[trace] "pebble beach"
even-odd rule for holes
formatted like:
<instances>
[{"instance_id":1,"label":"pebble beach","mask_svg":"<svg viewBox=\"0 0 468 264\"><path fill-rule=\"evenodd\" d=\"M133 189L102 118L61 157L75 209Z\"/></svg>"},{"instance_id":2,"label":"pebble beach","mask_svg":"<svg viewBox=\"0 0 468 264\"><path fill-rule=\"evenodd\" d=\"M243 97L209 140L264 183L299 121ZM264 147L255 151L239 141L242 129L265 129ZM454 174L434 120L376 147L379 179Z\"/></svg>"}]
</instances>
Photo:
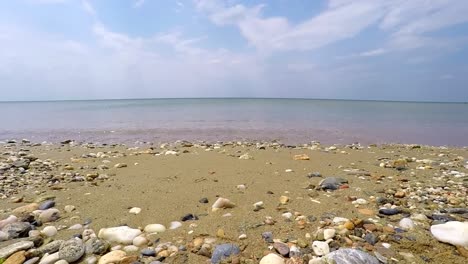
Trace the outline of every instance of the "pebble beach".
<instances>
[{"instance_id":1,"label":"pebble beach","mask_svg":"<svg viewBox=\"0 0 468 264\"><path fill-rule=\"evenodd\" d=\"M323 145L318 142L295 145L285 145L278 142L233 141L212 143L179 141L161 144L138 142L132 145L83 143L69 140L58 143L35 143L25 139L0 142L0 263L11 264L122 263L191 263L334 264L423 263L468 263L468 149L461 147L438 147L394 144L364 145L357 144Z\"/></svg>"}]
</instances>

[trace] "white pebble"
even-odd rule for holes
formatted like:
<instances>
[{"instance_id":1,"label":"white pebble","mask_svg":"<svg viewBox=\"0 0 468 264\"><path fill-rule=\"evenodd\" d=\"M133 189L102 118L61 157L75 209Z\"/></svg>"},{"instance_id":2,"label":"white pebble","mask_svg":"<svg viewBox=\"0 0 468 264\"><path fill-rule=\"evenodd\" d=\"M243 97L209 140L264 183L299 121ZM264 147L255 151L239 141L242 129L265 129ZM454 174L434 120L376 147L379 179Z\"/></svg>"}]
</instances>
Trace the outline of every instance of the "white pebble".
<instances>
[{"instance_id":1,"label":"white pebble","mask_svg":"<svg viewBox=\"0 0 468 264\"><path fill-rule=\"evenodd\" d=\"M48 237L51 237L56 235L58 231L57 231L56 227L52 226L48 226L44 227L42 231L40 232L44 235Z\"/></svg>"},{"instance_id":2,"label":"white pebble","mask_svg":"<svg viewBox=\"0 0 468 264\"><path fill-rule=\"evenodd\" d=\"M137 207L134 207L130 209L129 212L130 214L134 214L136 215L140 213L142 209Z\"/></svg>"},{"instance_id":3,"label":"white pebble","mask_svg":"<svg viewBox=\"0 0 468 264\"><path fill-rule=\"evenodd\" d=\"M165 231L166 231L166 229L164 225L158 224L150 224L146 226L145 225L144 232L149 233L161 233Z\"/></svg>"},{"instance_id":4,"label":"white pebble","mask_svg":"<svg viewBox=\"0 0 468 264\"><path fill-rule=\"evenodd\" d=\"M325 229L323 233L324 235L324 239L326 240L334 238L335 234L336 234L336 230L334 229L328 228L330 229Z\"/></svg>"},{"instance_id":5,"label":"white pebble","mask_svg":"<svg viewBox=\"0 0 468 264\"><path fill-rule=\"evenodd\" d=\"M174 221L170 223L169 229L173 230L178 228L182 226L182 223L177 221Z\"/></svg>"},{"instance_id":6,"label":"white pebble","mask_svg":"<svg viewBox=\"0 0 468 264\"><path fill-rule=\"evenodd\" d=\"M238 237L240 241L241 240L248 238L247 237L247 235L246 234L242 234Z\"/></svg>"},{"instance_id":7,"label":"white pebble","mask_svg":"<svg viewBox=\"0 0 468 264\"><path fill-rule=\"evenodd\" d=\"M127 252L128 253L138 252L139 250L140 249L136 246L132 245L127 245L129 246L125 246L123 249L123 251Z\"/></svg>"},{"instance_id":8,"label":"white pebble","mask_svg":"<svg viewBox=\"0 0 468 264\"><path fill-rule=\"evenodd\" d=\"M139 236L133 239L133 245L139 247L141 247L147 245L149 241L145 237L141 236Z\"/></svg>"},{"instance_id":9,"label":"white pebble","mask_svg":"<svg viewBox=\"0 0 468 264\"><path fill-rule=\"evenodd\" d=\"M330 249L328 243L320 241L314 241L312 245L312 248L314 252L317 256L323 256L329 253L330 251Z\"/></svg>"},{"instance_id":10,"label":"white pebble","mask_svg":"<svg viewBox=\"0 0 468 264\"><path fill-rule=\"evenodd\" d=\"M67 229L72 230L78 230L83 228L84 227L80 224L76 224L71 226Z\"/></svg>"},{"instance_id":11,"label":"white pebble","mask_svg":"<svg viewBox=\"0 0 468 264\"><path fill-rule=\"evenodd\" d=\"M413 229L414 227L414 222L409 218L402 218L399 223L399 225L402 229L407 230Z\"/></svg>"}]
</instances>

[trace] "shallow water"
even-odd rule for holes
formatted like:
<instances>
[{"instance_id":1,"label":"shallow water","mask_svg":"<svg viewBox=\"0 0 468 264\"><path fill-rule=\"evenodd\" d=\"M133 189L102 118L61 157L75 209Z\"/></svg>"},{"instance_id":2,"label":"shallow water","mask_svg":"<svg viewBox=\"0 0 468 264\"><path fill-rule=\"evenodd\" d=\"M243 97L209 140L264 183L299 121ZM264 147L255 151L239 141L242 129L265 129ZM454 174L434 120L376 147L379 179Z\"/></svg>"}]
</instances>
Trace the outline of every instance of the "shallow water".
<instances>
[{"instance_id":1,"label":"shallow water","mask_svg":"<svg viewBox=\"0 0 468 264\"><path fill-rule=\"evenodd\" d=\"M67 139L98 142L171 141L179 139L212 141L237 139L266 140L278 139L286 143L302 143L316 140L326 143L380 143L384 142L468 146L468 104L458 103L428 103L365 101L286 99L146 99L140 100L61 101L45 102L0 102L0 111L2 118L0 125L0 140L28 138L33 141L56 141Z\"/></svg>"}]
</instances>

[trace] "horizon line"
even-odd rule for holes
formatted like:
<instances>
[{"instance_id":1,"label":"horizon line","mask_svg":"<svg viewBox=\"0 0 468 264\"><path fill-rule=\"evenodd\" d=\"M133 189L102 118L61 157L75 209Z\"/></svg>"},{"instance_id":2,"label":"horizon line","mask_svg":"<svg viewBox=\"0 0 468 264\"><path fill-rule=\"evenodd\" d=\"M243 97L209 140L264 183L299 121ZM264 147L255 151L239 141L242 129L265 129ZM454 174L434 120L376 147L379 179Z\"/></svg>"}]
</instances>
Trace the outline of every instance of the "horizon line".
<instances>
[{"instance_id":1,"label":"horizon line","mask_svg":"<svg viewBox=\"0 0 468 264\"><path fill-rule=\"evenodd\" d=\"M35 103L58 102L72 102L95 101L119 101L142 100L199 100L222 99L243 99L266 100L313 100L320 101L318 100L327 101L343 101L378 102L384 102L407 103L444 103L463 104L467 104L468 101L440 101L422 100L418 101L414 100L399 100L377 99L357 99L335 98L318 98L296 97L158 97L153 98L110 98L88 99L57 99L35 100L10 100L6 101L0 100L0 103Z\"/></svg>"}]
</instances>

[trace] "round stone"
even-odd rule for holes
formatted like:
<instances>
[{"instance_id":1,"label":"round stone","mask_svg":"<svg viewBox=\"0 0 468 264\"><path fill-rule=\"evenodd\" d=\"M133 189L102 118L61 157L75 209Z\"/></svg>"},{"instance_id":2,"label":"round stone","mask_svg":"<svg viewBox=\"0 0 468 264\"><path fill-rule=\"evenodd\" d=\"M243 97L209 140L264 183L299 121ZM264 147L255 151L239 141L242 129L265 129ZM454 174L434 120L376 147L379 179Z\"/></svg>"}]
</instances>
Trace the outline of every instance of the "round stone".
<instances>
[{"instance_id":1,"label":"round stone","mask_svg":"<svg viewBox=\"0 0 468 264\"><path fill-rule=\"evenodd\" d=\"M80 239L71 239L66 241L60 246L59 253L59 258L65 260L70 263L74 262L81 258L85 252L85 246L82 240Z\"/></svg>"}]
</instances>

